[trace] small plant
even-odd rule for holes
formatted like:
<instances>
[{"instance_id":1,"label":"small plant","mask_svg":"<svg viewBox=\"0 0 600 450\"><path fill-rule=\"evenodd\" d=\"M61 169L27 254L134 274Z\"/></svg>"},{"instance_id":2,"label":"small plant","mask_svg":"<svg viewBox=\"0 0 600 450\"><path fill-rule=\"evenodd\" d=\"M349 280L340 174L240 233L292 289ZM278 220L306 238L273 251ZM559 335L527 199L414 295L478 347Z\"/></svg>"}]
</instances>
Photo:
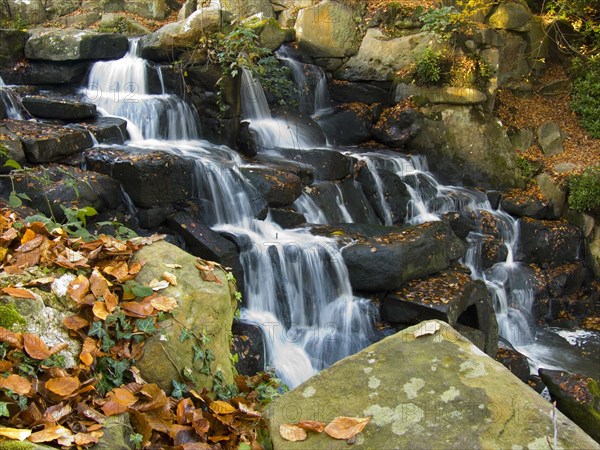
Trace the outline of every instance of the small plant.
<instances>
[{"instance_id":1,"label":"small plant","mask_svg":"<svg viewBox=\"0 0 600 450\"><path fill-rule=\"evenodd\" d=\"M571 70L574 77L571 96L571 109L578 114L581 120L581 125L589 132L591 137L598 139L600 135L600 56L596 55L588 59L576 58L573 62Z\"/></svg>"},{"instance_id":2,"label":"small plant","mask_svg":"<svg viewBox=\"0 0 600 450\"><path fill-rule=\"evenodd\" d=\"M520 155L517 159L517 166L520 171L521 177L526 180L530 179L533 175L533 170L531 164L527 159Z\"/></svg>"},{"instance_id":3,"label":"small plant","mask_svg":"<svg viewBox=\"0 0 600 450\"><path fill-rule=\"evenodd\" d=\"M574 175L569 178L569 191L568 202L571 209L583 212L588 212L596 209L600 207L600 165L589 167L580 175Z\"/></svg>"},{"instance_id":4,"label":"small plant","mask_svg":"<svg viewBox=\"0 0 600 450\"><path fill-rule=\"evenodd\" d=\"M421 17L423 24L421 28L423 31L427 31L435 33L445 39L449 39L457 28L458 23L456 19L459 13L453 6L446 6L439 8L433 8L426 11Z\"/></svg>"},{"instance_id":5,"label":"small plant","mask_svg":"<svg viewBox=\"0 0 600 450\"><path fill-rule=\"evenodd\" d=\"M447 65L446 59L442 51L435 51L430 48L427 48L416 62L414 75L418 84L426 84L441 85L444 81L446 75L445 68Z\"/></svg>"}]
</instances>

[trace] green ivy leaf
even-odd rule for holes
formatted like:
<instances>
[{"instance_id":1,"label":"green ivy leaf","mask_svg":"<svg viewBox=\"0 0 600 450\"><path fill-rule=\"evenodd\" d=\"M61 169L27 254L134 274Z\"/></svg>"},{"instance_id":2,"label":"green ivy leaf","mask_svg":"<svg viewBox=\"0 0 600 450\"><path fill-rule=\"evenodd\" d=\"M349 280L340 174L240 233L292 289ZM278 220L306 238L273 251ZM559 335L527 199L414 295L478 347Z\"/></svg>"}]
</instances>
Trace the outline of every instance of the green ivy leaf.
<instances>
[{"instance_id":1,"label":"green ivy leaf","mask_svg":"<svg viewBox=\"0 0 600 450\"><path fill-rule=\"evenodd\" d=\"M137 319L136 322L136 326L138 330L139 331L147 334L151 334L157 331L157 329L155 326L154 322L154 318L150 317L146 319Z\"/></svg>"},{"instance_id":2,"label":"green ivy leaf","mask_svg":"<svg viewBox=\"0 0 600 450\"><path fill-rule=\"evenodd\" d=\"M171 396L175 398L179 398L183 397L184 394L189 391L189 387L184 383L180 383L175 380L172 380L173 389L171 393Z\"/></svg>"},{"instance_id":3,"label":"green ivy leaf","mask_svg":"<svg viewBox=\"0 0 600 450\"><path fill-rule=\"evenodd\" d=\"M4 164L5 167L9 167L13 168L17 170L22 170L22 166L16 161L12 159L8 159Z\"/></svg>"},{"instance_id":4,"label":"green ivy leaf","mask_svg":"<svg viewBox=\"0 0 600 450\"><path fill-rule=\"evenodd\" d=\"M102 338L106 335L106 331L104 330L103 325L101 321L97 321L93 322L88 332L88 336Z\"/></svg>"},{"instance_id":5,"label":"green ivy leaf","mask_svg":"<svg viewBox=\"0 0 600 450\"><path fill-rule=\"evenodd\" d=\"M8 403L4 402L0 402L0 417L10 417L10 413L8 409Z\"/></svg>"}]
</instances>

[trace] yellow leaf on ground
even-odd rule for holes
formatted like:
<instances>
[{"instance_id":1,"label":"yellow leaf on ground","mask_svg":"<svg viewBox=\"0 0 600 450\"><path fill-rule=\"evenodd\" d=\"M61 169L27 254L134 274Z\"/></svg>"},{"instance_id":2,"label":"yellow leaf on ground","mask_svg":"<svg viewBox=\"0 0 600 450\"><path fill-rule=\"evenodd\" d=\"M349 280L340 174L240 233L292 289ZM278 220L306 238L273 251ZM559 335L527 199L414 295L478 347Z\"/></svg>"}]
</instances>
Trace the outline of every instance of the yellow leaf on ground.
<instances>
[{"instance_id":1,"label":"yellow leaf on ground","mask_svg":"<svg viewBox=\"0 0 600 450\"><path fill-rule=\"evenodd\" d=\"M106 320L106 319L110 314L108 311L104 302L96 301L92 309L93 312L96 317L102 320Z\"/></svg>"},{"instance_id":2,"label":"yellow leaf on ground","mask_svg":"<svg viewBox=\"0 0 600 450\"><path fill-rule=\"evenodd\" d=\"M70 433L68 429L64 427L59 425L50 426L40 431L31 434L27 439L31 442L35 443L39 443L50 442Z\"/></svg>"},{"instance_id":3,"label":"yellow leaf on ground","mask_svg":"<svg viewBox=\"0 0 600 450\"><path fill-rule=\"evenodd\" d=\"M82 304L85 297L89 291L90 283L87 277L80 274L70 283L67 289L68 295L78 304Z\"/></svg>"},{"instance_id":4,"label":"yellow leaf on ground","mask_svg":"<svg viewBox=\"0 0 600 450\"><path fill-rule=\"evenodd\" d=\"M12 374L7 377L3 379L0 379L0 389L9 389L19 395L25 395L30 392L32 386L30 382L25 378L15 374Z\"/></svg>"},{"instance_id":5,"label":"yellow leaf on ground","mask_svg":"<svg viewBox=\"0 0 600 450\"><path fill-rule=\"evenodd\" d=\"M177 286L177 277L173 274L169 272L165 271L162 275L163 279L169 282L171 285L176 286Z\"/></svg>"},{"instance_id":6,"label":"yellow leaf on ground","mask_svg":"<svg viewBox=\"0 0 600 450\"><path fill-rule=\"evenodd\" d=\"M36 233L30 229L27 229L23 235L21 239L21 244L24 244L32 240L36 237Z\"/></svg>"},{"instance_id":7,"label":"yellow leaf on ground","mask_svg":"<svg viewBox=\"0 0 600 450\"><path fill-rule=\"evenodd\" d=\"M17 298L31 299L36 300L36 295L31 291L27 289L14 287L7 287L2 289L3 292L8 295Z\"/></svg>"},{"instance_id":8,"label":"yellow leaf on ground","mask_svg":"<svg viewBox=\"0 0 600 450\"><path fill-rule=\"evenodd\" d=\"M176 299L172 297L158 296L151 299L151 304L156 310L165 312L169 312L177 308L178 304Z\"/></svg>"},{"instance_id":9,"label":"yellow leaf on ground","mask_svg":"<svg viewBox=\"0 0 600 450\"><path fill-rule=\"evenodd\" d=\"M295 442L298 441L304 441L307 437L306 431L298 426L291 424L281 424L279 430L279 432L282 438L286 440Z\"/></svg>"},{"instance_id":10,"label":"yellow leaf on ground","mask_svg":"<svg viewBox=\"0 0 600 450\"><path fill-rule=\"evenodd\" d=\"M209 404L209 408L216 414L231 414L237 411L235 407L228 403L220 400L215 400L217 401L212 402Z\"/></svg>"},{"instance_id":11,"label":"yellow leaf on ground","mask_svg":"<svg viewBox=\"0 0 600 450\"><path fill-rule=\"evenodd\" d=\"M26 439L31 435L32 431L28 429L18 429L14 428L0 427L0 436L8 438L13 440L17 440L22 441Z\"/></svg>"},{"instance_id":12,"label":"yellow leaf on ground","mask_svg":"<svg viewBox=\"0 0 600 450\"><path fill-rule=\"evenodd\" d=\"M325 427L324 430L327 434L336 439L351 439L363 430L371 418L369 417L364 418L346 417L341 416L336 418Z\"/></svg>"}]
</instances>

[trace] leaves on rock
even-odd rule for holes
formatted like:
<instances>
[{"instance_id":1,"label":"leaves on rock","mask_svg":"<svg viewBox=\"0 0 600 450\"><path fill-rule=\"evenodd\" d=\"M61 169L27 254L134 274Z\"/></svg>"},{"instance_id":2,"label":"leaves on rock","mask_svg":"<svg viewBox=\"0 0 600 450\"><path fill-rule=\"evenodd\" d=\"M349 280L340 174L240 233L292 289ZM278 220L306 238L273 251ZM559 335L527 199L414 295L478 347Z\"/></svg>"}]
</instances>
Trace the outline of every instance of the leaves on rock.
<instances>
[{"instance_id":1,"label":"leaves on rock","mask_svg":"<svg viewBox=\"0 0 600 450\"><path fill-rule=\"evenodd\" d=\"M279 432L282 438L288 441L296 442L297 441L303 441L307 439L307 435L306 430L296 425L290 424L281 424L279 430Z\"/></svg>"},{"instance_id":2,"label":"leaves on rock","mask_svg":"<svg viewBox=\"0 0 600 450\"><path fill-rule=\"evenodd\" d=\"M336 439L352 439L365 428L371 418L343 417L337 417L324 428L325 433Z\"/></svg>"}]
</instances>

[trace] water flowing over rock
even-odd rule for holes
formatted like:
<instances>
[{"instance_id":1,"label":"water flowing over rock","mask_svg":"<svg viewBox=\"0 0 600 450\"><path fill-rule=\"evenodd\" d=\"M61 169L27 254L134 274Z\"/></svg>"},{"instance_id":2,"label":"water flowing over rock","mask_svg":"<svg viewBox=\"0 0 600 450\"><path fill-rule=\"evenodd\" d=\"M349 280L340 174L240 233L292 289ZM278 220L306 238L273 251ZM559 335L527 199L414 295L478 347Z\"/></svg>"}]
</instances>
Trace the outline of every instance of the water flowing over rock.
<instances>
[{"instance_id":1,"label":"water flowing over rock","mask_svg":"<svg viewBox=\"0 0 600 450\"><path fill-rule=\"evenodd\" d=\"M213 376L220 371L226 383L233 383L233 375L229 346L229 335L237 302L224 270L215 267L215 274L221 282L207 281L202 278L196 265L196 258L167 242L160 241L144 247L134 255L135 261L144 261L144 266L136 278L137 282L146 284L155 279L160 279L167 268L164 264L174 264L182 266L176 271L177 285L172 285L161 291L161 295L172 297L177 300L178 306L173 312L173 318L161 322L161 333L148 338L144 347L144 356L136 364L146 381L156 383L163 389L169 392L172 388L172 380L185 381L182 377L182 371L192 370L196 378L195 387L200 390L204 387L211 389L213 384ZM214 360L208 364L209 374L202 373L204 360L198 361L194 356L193 339L181 342L180 336L183 330L204 334L211 339L205 347L213 352Z\"/></svg>"},{"instance_id":2,"label":"water flowing over rock","mask_svg":"<svg viewBox=\"0 0 600 450\"><path fill-rule=\"evenodd\" d=\"M271 419L270 430L275 448L345 449L349 445L343 440L334 440L325 433L309 433L308 439L300 443L291 443L283 440L279 433L279 425L307 420L317 420L327 423L336 417L372 417L362 432L355 437L356 443L367 448L389 448L391 442L400 448L482 448L493 447L510 448L514 446L544 447L554 440L554 430L558 429L557 444L565 448L599 448L598 444L561 413L557 412L554 424L552 405L523 383L499 363L484 354L443 321L428 321L409 328L377 343L325 370L270 404L267 413ZM352 392L351 397L342 393Z\"/></svg>"}]
</instances>

